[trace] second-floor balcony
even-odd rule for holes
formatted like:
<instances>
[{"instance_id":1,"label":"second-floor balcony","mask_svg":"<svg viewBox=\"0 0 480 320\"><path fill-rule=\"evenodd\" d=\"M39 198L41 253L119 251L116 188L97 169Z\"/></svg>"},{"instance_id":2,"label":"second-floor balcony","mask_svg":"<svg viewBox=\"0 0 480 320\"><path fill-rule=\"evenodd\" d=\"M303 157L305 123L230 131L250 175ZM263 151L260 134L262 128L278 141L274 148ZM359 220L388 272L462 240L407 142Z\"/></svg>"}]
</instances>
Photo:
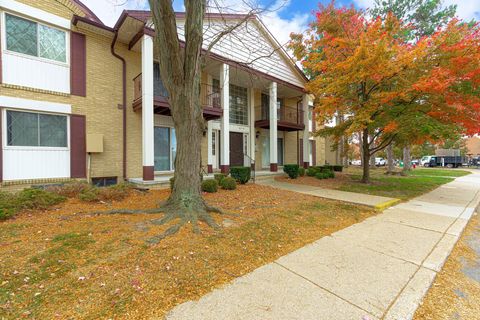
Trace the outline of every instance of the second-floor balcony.
<instances>
[{"instance_id":1,"label":"second-floor balcony","mask_svg":"<svg viewBox=\"0 0 480 320\"><path fill-rule=\"evenodd\" d=\"M207 121L221 118L223 112L220 103L220 93L218 89L208 84L201 84L200 92L201 94L200 102L203 112L204 117ZM159 77L155 76L154 83L154 113L157 114L169 116L171 115L170 105L168 101L168 93ZM134 94L133 109L136 111L142 109L142 74L140 74L133 80L134 84Z\"/></svg>"},{"instance_id":2,"label":"second-floor balcony","mask_svg":"<svg viewBox=\"0 0 480 320\"><path fill-rule=\"evenodd\" d=\"M290 107L282 106L277 109L277 126L278 130L283 131L300 131L305 129L304 118L303 111L296 107ZM255 120L255 126L265 129L270 129L270 110L265 107L261 108L260 118Z\"/></svg>"}]
</instances>

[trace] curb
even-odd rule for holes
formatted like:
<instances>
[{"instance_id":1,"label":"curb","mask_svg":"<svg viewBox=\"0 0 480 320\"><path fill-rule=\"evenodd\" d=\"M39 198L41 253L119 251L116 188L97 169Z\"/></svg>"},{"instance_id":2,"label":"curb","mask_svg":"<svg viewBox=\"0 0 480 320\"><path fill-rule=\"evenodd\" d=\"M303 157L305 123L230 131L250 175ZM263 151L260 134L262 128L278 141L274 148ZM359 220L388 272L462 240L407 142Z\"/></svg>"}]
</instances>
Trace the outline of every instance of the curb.
<instances>
[{"instance_id":1,"label":"curb","mask_svg":"<svg viewBox=\"0 0 480 320\"><path fill-rule=\"evenodd\" d=\"M394 198L394 199L378 204L374 206L373 206L375 210L382 211L402 201L399 199Z\"/></svg>"},{"instance_id":2,"label":"curb","mask_svg":"<svg viewBox=\"0 0 480 320\"><path fill-rule=\"evenodd\" d=\"M457 219L445 232L432 251L422 263L419 267L417 271L407 284L405 288L400 293L382 319L387 320L411 320L436 279L437 274L441 271L444 265L463 234L466 227L474 215L479 214L480 204L480 189L470 205L469 203L462 213ZM451 231L452 227L460 223L456 228L455 232ZM469 210L470 212L465 215Z\"/></svg>"}]
</instances>

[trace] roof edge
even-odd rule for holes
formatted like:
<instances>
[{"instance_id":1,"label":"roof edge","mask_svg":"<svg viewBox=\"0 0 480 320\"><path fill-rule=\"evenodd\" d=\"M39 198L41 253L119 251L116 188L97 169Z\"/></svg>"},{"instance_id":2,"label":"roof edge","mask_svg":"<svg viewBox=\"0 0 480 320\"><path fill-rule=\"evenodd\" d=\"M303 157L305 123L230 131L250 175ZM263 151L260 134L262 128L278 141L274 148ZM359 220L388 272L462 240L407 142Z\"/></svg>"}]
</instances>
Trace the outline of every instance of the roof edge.
<instances>
[{"instance_id":1,"label":"roof edge","mask_svg":"<svg viewBox=\"0 0 480 320\"><path fill-rule=\"evenodd\" d=\"M86 15L91 20L101 24L104 25L104 24L93 11L84 4L79 0L72 0L72 2L78 6Z\"/></svg>"}]
</instances>

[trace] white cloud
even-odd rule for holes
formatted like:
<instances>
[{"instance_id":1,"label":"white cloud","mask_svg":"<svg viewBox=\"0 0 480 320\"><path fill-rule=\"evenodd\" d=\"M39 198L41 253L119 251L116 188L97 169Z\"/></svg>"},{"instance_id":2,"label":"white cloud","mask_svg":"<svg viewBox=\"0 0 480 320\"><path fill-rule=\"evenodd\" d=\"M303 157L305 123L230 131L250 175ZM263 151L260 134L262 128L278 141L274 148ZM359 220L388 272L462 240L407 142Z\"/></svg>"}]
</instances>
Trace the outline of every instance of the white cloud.
<instances>
[{"instance_id":1,"label":"white cloud","mask_svg":"<svg viewBox=\"0 0 480 320\"><path fill-rule=\"evenodd\" d=\"M285 44L289 39L290 32L303 32L307 27L308 19L310 18L309 14L305 13L294 14L292 19L283 19L280 14L289 9L290 0L277 0L269 9L261 14L261 18L264 23L281 44ZM113 26L124 9L144 9L148 8L148 0L82 0L84 4L90 8L106 25ZM244 13L249 11L250 6L246 5L246 0L219 0L220 6L224 8L228 8L228 11L238 13ZM184 11L183 1L176 0L174 3L175 10Z\"/></svg>"},{"instance_id":2,"label":"white cloud","mask_svg":"<svg viewBox=\"0 0 480 320\"><path fill-rule=\"evenodd\" d=\"M102 21L105 25L112 27L116 22L118 18L124 9L143 9L148 8L148 0L81 0L84 4L94 12Z\"/></svg>"},{"instance_id":3,"label":"white cloud","mask_svg":"<svg viewBox=\"0 0 480 320\"><path fill-rule=\"evenodd\" d=\"M457 5L457 16L462 19L469 21L472 19L480 20L480 0L443 0L443 7L450 5ZM368 8L374 6L374 0L354 0L355 4L362 8Z\"/></svg>"}]
</instances>

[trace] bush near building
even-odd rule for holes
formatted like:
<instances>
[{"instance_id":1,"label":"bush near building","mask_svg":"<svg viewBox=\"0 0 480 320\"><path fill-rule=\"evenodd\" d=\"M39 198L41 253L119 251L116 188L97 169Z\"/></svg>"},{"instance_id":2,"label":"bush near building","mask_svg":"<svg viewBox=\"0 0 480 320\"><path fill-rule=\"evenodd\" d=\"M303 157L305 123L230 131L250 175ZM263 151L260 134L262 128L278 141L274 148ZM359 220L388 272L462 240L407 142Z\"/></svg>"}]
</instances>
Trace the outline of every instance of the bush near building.
<instances>
[{"instance_id":1,"label":"bush near building","mask_svg":"<svg viewBox=\"0 0 480 320\"><path fill-rule=\"evenodd\" d=\"M240 166L236 167L231 167L230 170L230 174L232 178L233 178L241 184L245 184L250 180L251 176L251 168L249 167Z\"/></svg>"}]
</instances>

